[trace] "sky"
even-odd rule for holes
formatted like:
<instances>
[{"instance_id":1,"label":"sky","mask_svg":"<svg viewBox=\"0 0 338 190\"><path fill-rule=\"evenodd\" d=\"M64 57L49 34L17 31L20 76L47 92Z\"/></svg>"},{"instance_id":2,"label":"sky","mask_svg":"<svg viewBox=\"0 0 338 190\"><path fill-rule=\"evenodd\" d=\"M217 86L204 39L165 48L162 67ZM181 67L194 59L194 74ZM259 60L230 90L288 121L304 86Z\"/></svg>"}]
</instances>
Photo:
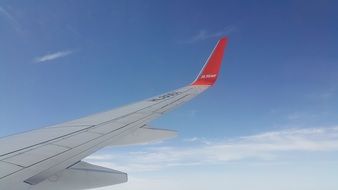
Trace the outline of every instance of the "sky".
<instances>
[{"instance_id":1,"label":"sky","mask_svg":"<svg viewBox=\"0 0 338 190\"><path fill-rule=\"evenodd\" d=\"M0 137L63 122L137 101L189 84L196 76L219 38L228 36L229 44L224 57L221 73L216 85L189 103L149 124L154 127L170 129L179 131L179 136L172 140L147 145L127 147L112 147L104 149L87 158L88 162L120 170L129 173L129 183L99 189L104 190L194 189L281 190L336 190L338 186L338 113L338 25L337 2L324 0L270 1L234 1L200 0L192 1L118 0L112 1L38 0L32 1L0 0Z\"/></svg>"}]
</instances>

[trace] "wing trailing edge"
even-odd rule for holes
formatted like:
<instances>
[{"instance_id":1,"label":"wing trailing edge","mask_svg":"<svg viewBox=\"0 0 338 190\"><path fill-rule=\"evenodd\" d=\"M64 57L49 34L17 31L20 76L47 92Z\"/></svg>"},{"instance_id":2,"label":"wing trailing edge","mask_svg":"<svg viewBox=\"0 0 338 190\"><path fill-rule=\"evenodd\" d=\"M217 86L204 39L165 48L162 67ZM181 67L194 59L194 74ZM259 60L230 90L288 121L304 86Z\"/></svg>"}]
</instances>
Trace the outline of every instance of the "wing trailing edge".
<instances>
[{"instance_id":1,"label":"wing trailing edge","mask_svg":"<svg viewBox=\"0 0 338 190\"><path fill-rule=\"evenodd\" d=\"M133 145L140 144L144 144L159 141L168 139L173 138L177 136L177 132L172 130L162 129L152 128L147 125L145 125L137 129L132 132L122 136L113 140L110 145L113 146Z\"/></svg>"},{"instance_id":2,"label":"wing trailing edge","mask_svg":"<svg viewBox=\"0 0 338 190\"><path fill-rule=\"evenodd\" d=\"M81 161L76 164L50 177L42 182L37 186L32 186L31 190L46 190L44 189L53 190L78 190L96 188L114 185L127 182L128 178L127 174L119 171L94 165L83 161ZM26 183L30 183L27 180Z\"/></svg>"}]
</instances>

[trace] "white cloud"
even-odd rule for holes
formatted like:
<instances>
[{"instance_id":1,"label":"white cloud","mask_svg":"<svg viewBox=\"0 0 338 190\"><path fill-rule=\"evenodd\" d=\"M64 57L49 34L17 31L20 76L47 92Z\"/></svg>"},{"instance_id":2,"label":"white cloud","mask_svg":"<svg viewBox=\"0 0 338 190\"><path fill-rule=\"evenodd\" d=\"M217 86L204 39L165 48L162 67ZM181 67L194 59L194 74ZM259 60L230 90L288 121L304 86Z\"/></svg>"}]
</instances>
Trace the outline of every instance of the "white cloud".
<instances>
[{"instance_id":1,"label":"white cloud","mask_svg":"<svg viewBox=\"0 0 338 190\"><path fill-rule=\"evenodd\" d=\"M186 140L187 145L182 147L168 146L160 146L140 148L139 151L129 152L119 152L119 154L99 154L86 158L89 162L100 165L130 172L139 172L159 170L170 167L177 166L208 165L223 164L229 162L248 160L256 160L265 161L278 160L282 153L289 152L308 152L331 151L338 151L338 127L330 128L292 129L272 132L268 132L255 135L223 140L207 140L204 138L194 138ZM199 143L198 145L192 146L191 142L196 142L199 141L209 143Z\"/></svg>"},{"instance_id":2,"label":"white cloud","mask_svg":"<svg viewBox=\"0 0 338 190\"><path fill-rule=\"evenodd\" d=\"M219 38L223 36L227 35L235 31L236 29L236 27L234 26L228 26L217 32L209 32L206 30L201 30L195 35L190 38L190 39L183 41L183 43L192 43L208 39L215 38Z\"/></svg>"},{"instance_id":3,"label":"white cloud","mask_svg":"<svg viewBox=\"0 0 338 190\"><path fill-rule=\"evenodd\" d=\"M52 53L47 54L36 58L34 61L37 63L39 63L53 60L67 56L75 52L71 50L63 50L65 51L60 51Z\"/></svg>"}]
</instances>

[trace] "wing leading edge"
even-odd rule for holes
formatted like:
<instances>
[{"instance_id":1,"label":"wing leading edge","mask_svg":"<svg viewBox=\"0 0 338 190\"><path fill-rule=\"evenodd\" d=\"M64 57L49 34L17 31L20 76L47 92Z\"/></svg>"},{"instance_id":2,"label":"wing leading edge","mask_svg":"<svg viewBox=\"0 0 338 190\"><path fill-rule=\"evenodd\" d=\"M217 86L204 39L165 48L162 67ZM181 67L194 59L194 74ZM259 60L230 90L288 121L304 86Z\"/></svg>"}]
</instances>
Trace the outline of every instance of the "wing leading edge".
<instances>
[{"instance_id":1,"label":"wing leading edge","mask_svg":"<svg viewBox=\"0 0 338 190\"><path fill-rule=\"evenodd\" d=\"M121 172L89 164L80 161L100 149L107 146L126 145L143 143L170 138L176 135L175 131L151 128L146 124L188 101L215 84L219 74L225 48L227 44L227 38L220 39L197 77L190 85L149 99L112 110L89 116L64 123L0 139L0 189L4 189L21 190L25 189L34 190L44 189L46 187L66 190L67 189L79 189L105 186L115 184L122 183L127 181L127 175ZM102 180L88 180L88 178L99 178Z\"/></svg>"}]
</instances>

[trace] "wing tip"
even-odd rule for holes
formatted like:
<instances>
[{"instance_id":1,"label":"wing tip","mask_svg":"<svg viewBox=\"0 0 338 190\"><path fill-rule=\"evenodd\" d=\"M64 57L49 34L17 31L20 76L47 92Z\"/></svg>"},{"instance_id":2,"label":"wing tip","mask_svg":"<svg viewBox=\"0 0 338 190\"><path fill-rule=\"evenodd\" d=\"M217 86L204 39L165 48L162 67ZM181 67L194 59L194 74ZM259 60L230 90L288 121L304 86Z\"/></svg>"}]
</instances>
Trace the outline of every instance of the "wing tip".
<instances>
[{"instance_id":1,"label":"wing tip","mask_svg":"<svg viewBox=\"0 0 338 190\"><path fill-rule=\"evenodd\" d=\"M202 85L205 86L210 86L214 85L218 77L222 62L224 54L224 50L228 43L228 38L229 37L225 36L221 38L220 38L212 52L206 62L196 79L190 84L194 86L198 86Z\"/></svg>"}]
</instances>

